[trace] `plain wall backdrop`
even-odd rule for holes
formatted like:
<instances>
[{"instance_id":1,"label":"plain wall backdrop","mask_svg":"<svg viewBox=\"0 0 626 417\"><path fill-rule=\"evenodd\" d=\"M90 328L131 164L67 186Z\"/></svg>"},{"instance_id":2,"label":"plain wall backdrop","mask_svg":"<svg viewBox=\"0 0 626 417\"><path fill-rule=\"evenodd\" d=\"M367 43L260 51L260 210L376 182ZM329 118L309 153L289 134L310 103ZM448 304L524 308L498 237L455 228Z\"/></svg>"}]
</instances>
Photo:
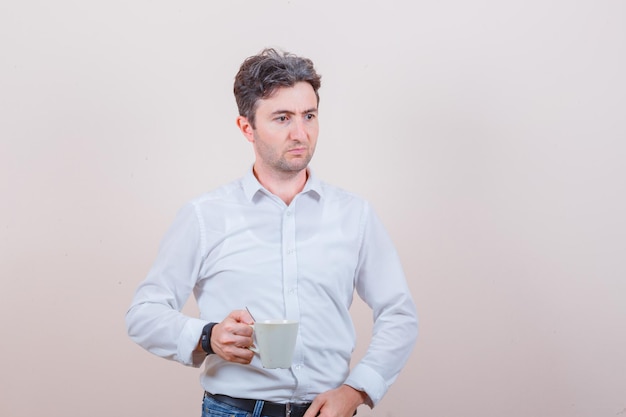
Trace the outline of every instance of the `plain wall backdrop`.
<instances>
[{"instance_id":1,"label":"plain wall backdrop","mask_svg":"<svg viewBox=\"0 0 626 417\"><path fill-rule=\"evenodd\" d=\"M132 343L126 334L123 318L137 284L146 276L162 237L180 207L191 198L242 175L254 160L251 148L236 128L232 81L241 61L268 45L313 58L322 76L319 145L312 166L322 178L370 199L397 245L420 316L420 339L403 373L377 408L360 407L358 416L603 417L626 416L626 3L620 0L346 1L257 0L209 1L59 1L2 1L0 9L0 415L8 417L54 416L200 416L199 370L157 358ZM352 309L359 335L356 359L365 351L372 314L358 301ZM193 302L184 310L194 314Z\"/></svg>"}]
</instances>

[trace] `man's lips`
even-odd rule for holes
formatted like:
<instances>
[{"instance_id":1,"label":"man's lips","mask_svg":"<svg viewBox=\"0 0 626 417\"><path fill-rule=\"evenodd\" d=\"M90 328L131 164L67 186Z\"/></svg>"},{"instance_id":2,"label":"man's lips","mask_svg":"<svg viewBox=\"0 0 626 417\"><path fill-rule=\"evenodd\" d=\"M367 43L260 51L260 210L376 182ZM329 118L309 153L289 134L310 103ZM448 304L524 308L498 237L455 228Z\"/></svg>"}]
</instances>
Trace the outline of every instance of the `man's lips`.
<instances>
[{"instance_id":1,"label":"man's lips","mask_svg":"<svg viewBox=\"0 0 626 417\"><path fill-rule=\"evenodd\" d=\"M292 148L287 150L288 153L293 154L301 154L306 153L307 149L306 147L298 147L296 148Z\"/></svg>"}]
</instances>

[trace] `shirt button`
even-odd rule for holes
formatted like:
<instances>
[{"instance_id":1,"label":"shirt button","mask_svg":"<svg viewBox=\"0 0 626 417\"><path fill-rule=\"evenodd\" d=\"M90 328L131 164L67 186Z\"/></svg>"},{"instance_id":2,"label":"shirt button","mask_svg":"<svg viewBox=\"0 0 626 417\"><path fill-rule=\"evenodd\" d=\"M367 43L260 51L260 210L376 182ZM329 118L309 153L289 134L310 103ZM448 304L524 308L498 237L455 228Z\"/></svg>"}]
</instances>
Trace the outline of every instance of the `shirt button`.
<instances>
[{"instance_id":1,"label":"shirt button","mask_svg":"<svg viewBox=\"0 0 626 417\"><path fill-rule=\"evenodd\" d=\"M291 210L287 210L286 213L287 216L291 216L292 214Z\"/></svg>"}]
</instances>

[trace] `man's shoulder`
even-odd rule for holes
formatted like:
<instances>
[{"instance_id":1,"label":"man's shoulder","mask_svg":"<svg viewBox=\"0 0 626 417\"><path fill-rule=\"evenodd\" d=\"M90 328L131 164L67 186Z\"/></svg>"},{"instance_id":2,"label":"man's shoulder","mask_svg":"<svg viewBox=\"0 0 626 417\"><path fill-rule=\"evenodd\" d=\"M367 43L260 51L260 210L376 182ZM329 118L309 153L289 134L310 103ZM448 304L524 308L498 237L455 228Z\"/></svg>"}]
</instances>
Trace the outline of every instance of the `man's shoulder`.
<instances>
[{"instance_id":1,"label":"man's shoulder","mask_svg":"<svg viewBox=\"0 0 626 417\"><path fill-rule=\"evenodd\" d=\"M242 179L240 178L219 186L218 187L200 194L189 201L189 205L201 205L210 204L213 202L226 202L241 198L243 192Z\"/></svg>"},{"instance_id":2,"label":"man's shoulder","mask_svg":"<svg viewBox=\"0 0 626 417\"><path fill-rule=\"evenodd\" d=\"M325 198L332 200L349 200L360 203L367 204L367 200L365 198L358 194L336 185L331 184L324 181L320 181L320 187Z\"/></svg>"}]
</instances>

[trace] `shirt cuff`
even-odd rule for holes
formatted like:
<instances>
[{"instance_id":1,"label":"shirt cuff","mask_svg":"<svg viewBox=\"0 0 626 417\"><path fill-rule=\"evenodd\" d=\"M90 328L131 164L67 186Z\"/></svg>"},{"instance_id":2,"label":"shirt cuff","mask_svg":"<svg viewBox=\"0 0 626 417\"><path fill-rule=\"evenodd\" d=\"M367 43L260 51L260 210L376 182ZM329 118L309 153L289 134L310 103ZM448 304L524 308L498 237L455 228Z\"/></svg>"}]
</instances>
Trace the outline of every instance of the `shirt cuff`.
<instances>
[{"instance_id":1,"label":"shirt cuff","mask_svg":"<svg viewBox=\"0 0 626 417\"><path fill-rule=\"evenodd\" d=\"M365 365L357 364L352 370L344 383L360 391L364 391L369 397L372 403L371 405L375 406L382 398L386 394L388 387L383 377L371 368Z\"/></svg>"},{"instance_id":2,"label":"shirt cuff","mask_svg":"<svg viewBox=\"0 0 626 417\"><path fill-rule=\"evenodd\" d=\"M198 367L202 364L206 357L206 353L196 351L203 327L207 324L205 321L194 318L189 318L185 324L179 338L177 353L180 362L188 366Z\"/></svg>"}]
</instances>

